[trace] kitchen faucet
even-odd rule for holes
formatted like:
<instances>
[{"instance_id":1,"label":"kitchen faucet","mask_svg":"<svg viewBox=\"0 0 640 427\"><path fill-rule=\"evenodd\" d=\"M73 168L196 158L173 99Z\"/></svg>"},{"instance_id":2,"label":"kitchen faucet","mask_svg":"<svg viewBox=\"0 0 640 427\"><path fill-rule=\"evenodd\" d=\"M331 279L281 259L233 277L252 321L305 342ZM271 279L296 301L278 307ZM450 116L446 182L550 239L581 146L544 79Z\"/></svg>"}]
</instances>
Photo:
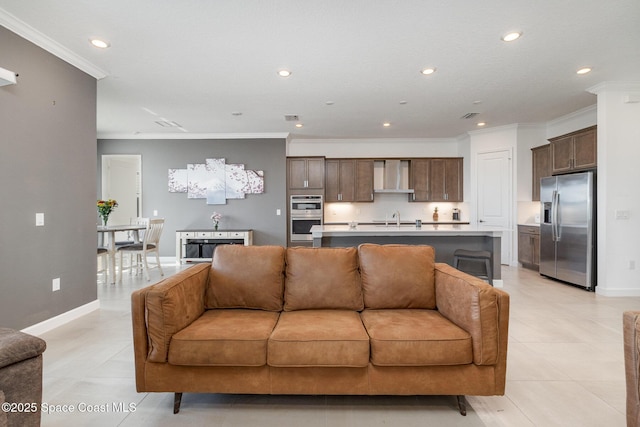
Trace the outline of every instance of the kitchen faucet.
<instances>
[{"instance_id":1,"label":"kitchen faucet","mask_svg":"<svg viewBox=\"0 0 640 427\"><path fill-rule=\"evenodd\" d=\"M392 217L395 218L396 218L396 223L397 227L400 227L400 214L399 210L398 210L394 212Z\"/></svg>"}]
</instances>

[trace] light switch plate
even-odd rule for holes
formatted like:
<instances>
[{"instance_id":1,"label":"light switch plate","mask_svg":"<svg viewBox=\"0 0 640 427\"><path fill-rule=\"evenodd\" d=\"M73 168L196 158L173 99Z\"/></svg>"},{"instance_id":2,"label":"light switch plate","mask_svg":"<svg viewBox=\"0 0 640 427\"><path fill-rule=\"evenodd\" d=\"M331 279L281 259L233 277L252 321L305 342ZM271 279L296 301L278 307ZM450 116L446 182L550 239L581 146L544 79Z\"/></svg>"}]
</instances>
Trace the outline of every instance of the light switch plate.
<instances>
[{"instance_id":1,"label":"light switch plate","mask_svg":"<svg viewBox=\"0 0 640 427\"><path fill-rule=\"evenodd\" d=\"M44 226L44 213L36 213L36 221L35 225L38 226Z\"/></svg>"}]
</instances>

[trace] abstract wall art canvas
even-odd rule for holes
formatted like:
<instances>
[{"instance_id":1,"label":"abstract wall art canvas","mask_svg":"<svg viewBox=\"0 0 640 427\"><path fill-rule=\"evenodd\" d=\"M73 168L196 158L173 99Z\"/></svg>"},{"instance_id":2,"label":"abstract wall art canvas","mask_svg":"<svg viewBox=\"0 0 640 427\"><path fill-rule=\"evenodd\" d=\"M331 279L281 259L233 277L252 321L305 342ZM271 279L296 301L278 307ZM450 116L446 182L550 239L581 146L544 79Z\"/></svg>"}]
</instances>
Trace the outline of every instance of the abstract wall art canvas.
<instances>
[{"instance_id":1,"label":"abstract wall art canvas","mask_svg":"<svg viewBox=\"0 0 640 427\"><path fill-rule=\"evenodd\" d=\"M168 192L187 193L188 199L206 199L206 204L226 204L226 199L244 199L247 194L260 194L264 192L264 171L246 170L244 164L227 164L224 158L205 159L205 164L188 164L186 169L168 169Z\"/></svg>"}]
</instances>

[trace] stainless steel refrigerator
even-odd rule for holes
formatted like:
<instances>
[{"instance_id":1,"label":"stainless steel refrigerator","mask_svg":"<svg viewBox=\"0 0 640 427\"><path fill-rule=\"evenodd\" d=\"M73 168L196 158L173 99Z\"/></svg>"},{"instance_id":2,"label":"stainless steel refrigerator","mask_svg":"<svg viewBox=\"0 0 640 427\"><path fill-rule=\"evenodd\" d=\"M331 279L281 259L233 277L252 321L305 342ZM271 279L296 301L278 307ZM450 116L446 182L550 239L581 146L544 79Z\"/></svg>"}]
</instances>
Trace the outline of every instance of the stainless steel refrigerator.
<instances>
[{"instance_id":1,"label":"stainless steel refrigerator","mask_svg":"<svg viewBox=\"0 0 640 427\"><path fill-rule=\"evenodd\" d=\"M596 210L595 173L587 172L542 178L540 196L541 205L540 244L540 274L585 288L593 291L596 285Z\"/></svg>"}]
</instances>

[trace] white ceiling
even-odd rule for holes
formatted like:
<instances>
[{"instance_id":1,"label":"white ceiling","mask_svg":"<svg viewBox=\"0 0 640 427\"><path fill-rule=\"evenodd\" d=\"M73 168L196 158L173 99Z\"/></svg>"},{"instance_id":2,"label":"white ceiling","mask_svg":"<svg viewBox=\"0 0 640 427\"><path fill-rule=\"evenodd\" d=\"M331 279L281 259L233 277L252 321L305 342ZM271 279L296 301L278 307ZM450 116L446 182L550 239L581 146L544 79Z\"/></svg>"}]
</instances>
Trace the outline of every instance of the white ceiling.
<instances>
[{"instance_id":1,"label":"white ceiling","mask_svg":"<svg viewBox=\"0 0 640 427\"><path fill-rule=\"evenodd\" d=\"M294 138L452 138L477 129L476 122L485 121L489 127L518 123L543 123L595 104L597 98L585 90L605 81L640 81L640 2L636 0L319 0L312 1L272 0L91 0L0 0L0 24L39 44L100 79L98 83L98 137L140 137L151 136L194 137L200 135L229 134L273 135L290 133ZM111 48L99 51L87 42L94 35L110 40ZM520 40L505 44L499 37L511 30L524 32ZM297 114L304 126L299 129L284 119L284 114ZM438 68L432 76L422 76L419 71L428 65ZM276 72L285 67L294 73L288 78L280 78ZM582 66L592 66L593 72L580 76L575 71ZM163 119L179 124L182 129L157 125ZM471 111L481 113L472 119L460 118Z\"/></svg>"}]
</instances>

